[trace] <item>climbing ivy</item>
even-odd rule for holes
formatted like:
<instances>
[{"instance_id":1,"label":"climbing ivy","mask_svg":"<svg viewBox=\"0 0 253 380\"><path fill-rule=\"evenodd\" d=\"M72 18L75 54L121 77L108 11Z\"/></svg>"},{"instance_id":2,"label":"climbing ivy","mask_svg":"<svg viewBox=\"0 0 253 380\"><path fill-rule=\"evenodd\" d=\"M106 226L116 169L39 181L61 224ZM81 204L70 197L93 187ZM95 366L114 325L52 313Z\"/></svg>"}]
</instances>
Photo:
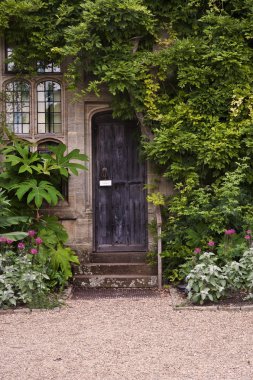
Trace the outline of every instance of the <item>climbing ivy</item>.
<instances>
[{"instance_id":1,"label":"climbing ivy","mask_svg":"<svg viewBox=\"0 0 253 380\"><path fill-rule=\"evenodd\" d=\"M225 228L233 227L238 229L250 224L253 216L252 201L253 109L253 9L252 0L95 0L52 0L45 2L41 0L29 0L23 1L3 0L0 5L0 27L6 39L14 48L14 60L19 70L33 72L37 60L64 62L67 68L66 78L70 88L76 88L78 82L80 95L94 91L98 96L105 85L111 95L114 115L126 119L137 118L143 134L143 149L147 157L155 163L158 172L174 183L176 194L168 199L165 216L165 245L167 253L180 255L182 251L190 254L197 241L208 237L217 239ZM80 83L84 83L80 92Z\"/></svg>"}]
</instances>

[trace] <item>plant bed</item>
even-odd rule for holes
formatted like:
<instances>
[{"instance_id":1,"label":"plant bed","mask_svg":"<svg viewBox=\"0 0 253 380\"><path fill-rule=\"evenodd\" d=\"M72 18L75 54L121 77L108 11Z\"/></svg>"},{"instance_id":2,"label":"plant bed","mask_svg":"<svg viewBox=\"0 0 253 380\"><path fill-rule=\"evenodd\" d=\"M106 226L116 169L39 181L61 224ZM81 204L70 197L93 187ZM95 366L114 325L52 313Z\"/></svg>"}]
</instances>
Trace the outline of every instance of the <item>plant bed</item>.
<instances>
[{"instance_id":1,"label":"plant bed","mask_svg":"<svg viewBox=\"0 0 253 380\"><path fill-rule=\"evenodd\" d=\"M252 306L253 311L253 300L244 300L248 293L244 291L231 291L223 298L216 302L208 301L201 305L191 302L187 297L187 293L181 291L175 287L170 287L170 292L172 299L174 308L188 308L201 309L201 310L210 308L212 306L217 309L222 308L234 309L233 308L237 309L242 308L242 309L246 306Z\"/></svg>"}]
</instances>

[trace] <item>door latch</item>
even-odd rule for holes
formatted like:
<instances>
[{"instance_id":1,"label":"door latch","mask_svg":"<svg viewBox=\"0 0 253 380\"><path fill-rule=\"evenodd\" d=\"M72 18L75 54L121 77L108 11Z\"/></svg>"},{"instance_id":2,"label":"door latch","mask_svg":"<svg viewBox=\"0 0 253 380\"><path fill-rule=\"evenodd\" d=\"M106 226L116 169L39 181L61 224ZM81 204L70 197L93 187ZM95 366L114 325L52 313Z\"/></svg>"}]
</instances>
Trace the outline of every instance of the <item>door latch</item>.
<instances>
[{"instance_id":1,"label":"door latch","mask_svg":"<svg viewBox=\"0 0 253 380\"><path fill-rule=\"evenodd\" d=\"M101 179L105 180L108 179L108 175L107 168L105 167L103 167L101 171Z\"/></svg>"}]
</instances>

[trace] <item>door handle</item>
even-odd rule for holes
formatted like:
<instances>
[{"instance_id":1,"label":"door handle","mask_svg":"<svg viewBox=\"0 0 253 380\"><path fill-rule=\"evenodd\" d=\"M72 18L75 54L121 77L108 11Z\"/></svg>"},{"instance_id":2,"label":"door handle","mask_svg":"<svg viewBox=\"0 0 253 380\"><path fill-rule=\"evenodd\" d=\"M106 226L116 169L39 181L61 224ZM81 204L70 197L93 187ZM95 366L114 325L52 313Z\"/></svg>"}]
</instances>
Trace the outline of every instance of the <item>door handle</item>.
<instances>
[{"instance_id":1,"label":"door handle","mask_svg":"<svg viewBox=\"0 0 253 380\"><path fill-rule=\"evenodd\" d=\"M108 175L107 168L105 167L103 167L101 171L101 179L108 179Z\"/></svg>"}]
</instances>

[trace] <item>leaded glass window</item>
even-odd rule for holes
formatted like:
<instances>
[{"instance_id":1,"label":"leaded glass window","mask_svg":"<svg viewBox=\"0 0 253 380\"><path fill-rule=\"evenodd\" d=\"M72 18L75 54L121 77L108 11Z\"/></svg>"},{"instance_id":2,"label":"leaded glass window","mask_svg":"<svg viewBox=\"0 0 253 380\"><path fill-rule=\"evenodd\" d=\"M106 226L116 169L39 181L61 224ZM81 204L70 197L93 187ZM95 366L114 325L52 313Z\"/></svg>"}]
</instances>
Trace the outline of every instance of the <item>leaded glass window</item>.
<instances>
[{"instance_id":1,"label":"leaded glass window","mask_svg":"<svg viewBox=\"0 0 253 380\"><path fill-rule=\"evenodd\" d=\"M37 72L40 73L61 73L61 67L57 64L53 62L46 64L42 61L37 61ZM13 73L17 71L14 63L12 59L13 55L13 48L11 47L6 47L6 62L7 60L6 67L6 71L10 73Z\"/></svg>"},{"instance_id":2,"label":"leaded glass window","mask_svg":"<svg viewBox=\"0 0 253 380\"><path fill-rule=\"evenodd\" d=\"M42 62L41 61L37 62L37 72L40 73L60 73L61 71L61 70L60 66L54 63L50 63L46 65Z\"/></svg>"},{"instance_id":3,"label":"leaded glass window","mask_svg":"<svg viewBox=\"0 0 253 380\"><path fill-rule=\"evenodd\" d=\"M6 71L9 72L15 72L15 65L13 61L11 60L13 53L13 49L9 47L7 47L6 52L6 57L8 61L6 64Z\"/></svg>"},{"instance_id":4,"label":"leaded glass window","mask_svg":"<svg viewBox=\"0 0 253 380\"><path fill-rule=\"evenodd\" d=\"M61 133L62 129L61 110L61 87L59 83L52 81L45 81L38 84L37 89L37 121L38 133Z\"/></svg>"},{"instance_id":5,"label":"leaded glass window","mask_svg":"<svg viewBox=\"0 0 253 380\"><path fill-rule=\"evenodd\" d=\"M8 128L15 133L20 134L28 134L30 131L30 86L27 82L23 81L13 81L8 83L5 87L6 101L6 123Z\"/></svg>"}]
</instances>

